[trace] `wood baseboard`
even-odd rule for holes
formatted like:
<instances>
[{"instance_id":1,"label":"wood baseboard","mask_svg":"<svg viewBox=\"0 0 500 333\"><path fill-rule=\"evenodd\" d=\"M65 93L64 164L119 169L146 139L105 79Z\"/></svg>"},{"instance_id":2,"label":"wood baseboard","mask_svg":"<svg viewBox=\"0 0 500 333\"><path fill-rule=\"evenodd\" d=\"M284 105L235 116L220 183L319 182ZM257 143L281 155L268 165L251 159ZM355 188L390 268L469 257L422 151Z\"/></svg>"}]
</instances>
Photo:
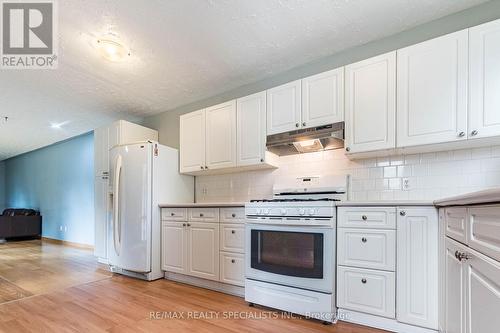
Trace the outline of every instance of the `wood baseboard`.
<instances>
[{"instance_id":1,"label":"wood baseboard","mask_svg":"<svg viewBox=\"0 0 500 333\"><path fill-rule=\"evenodd\" d=\"M94 250L94 246L86 244L79 243L62 240L44 237L41 237L42 241L45 242L56 244L83 249L92 250Z\"/></svg>"}]
</instances>

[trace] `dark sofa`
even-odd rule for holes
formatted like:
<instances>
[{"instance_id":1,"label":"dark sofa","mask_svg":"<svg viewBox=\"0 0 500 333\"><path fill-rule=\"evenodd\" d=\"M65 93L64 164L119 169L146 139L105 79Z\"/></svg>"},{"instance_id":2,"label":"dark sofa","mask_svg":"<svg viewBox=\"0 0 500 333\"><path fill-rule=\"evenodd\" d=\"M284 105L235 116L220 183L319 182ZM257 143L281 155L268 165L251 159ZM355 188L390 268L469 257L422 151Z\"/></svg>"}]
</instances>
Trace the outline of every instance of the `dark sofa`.
<instances>
[{"instance_id":1,"label":"dark sofa","mask_svg":"<svg viewBox=\"0 0 500 333\"><path fill-rule=\"evenodd\" d=\"M42 225L42 218L39 212L31 209L5 209L0 217L0 240L4 239L13 238L41 237Z\"/></svg>"}]
</instances>

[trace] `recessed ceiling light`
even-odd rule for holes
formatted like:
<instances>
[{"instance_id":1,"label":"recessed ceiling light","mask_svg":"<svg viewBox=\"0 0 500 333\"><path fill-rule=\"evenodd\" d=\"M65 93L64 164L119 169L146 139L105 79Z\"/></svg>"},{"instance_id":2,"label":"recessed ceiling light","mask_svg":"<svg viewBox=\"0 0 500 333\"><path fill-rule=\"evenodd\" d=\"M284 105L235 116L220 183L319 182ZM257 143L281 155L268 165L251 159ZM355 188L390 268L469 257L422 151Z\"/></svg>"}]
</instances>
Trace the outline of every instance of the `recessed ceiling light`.
<instances>
[{"instance_id":1,"label":"recessed ceiling light","mask_svg":"<svg viewBox=\"0 0 500 333\"><path fill-rule=\"evenodd\" d=\"M119 42L115 40L104 38L96 40L96 46L101 56L106 59L113 62L118 62L123 60L131 55L130 51L123 45Z\"/></svg>"}]
</instances>

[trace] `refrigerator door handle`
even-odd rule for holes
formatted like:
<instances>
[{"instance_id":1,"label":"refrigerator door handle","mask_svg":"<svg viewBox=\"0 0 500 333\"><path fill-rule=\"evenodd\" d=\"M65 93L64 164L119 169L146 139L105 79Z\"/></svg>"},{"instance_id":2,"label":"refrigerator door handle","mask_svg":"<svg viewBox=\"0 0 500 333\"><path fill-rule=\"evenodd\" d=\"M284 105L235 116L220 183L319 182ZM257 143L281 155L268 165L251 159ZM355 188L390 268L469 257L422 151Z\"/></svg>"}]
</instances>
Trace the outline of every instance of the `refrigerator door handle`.
<instances>
[{"instance_id":1,"label":"refrigerator door handle","mask_svg":"<svg viewBox=\"0 0 500 333\"><path fill-rule=\"evenodd\" d=\"M120 155L118 155L116 161L115 170L115 174L113 194L113 210L114 208L113 217L113 236L114 248L117 255L121 254L120 253L121 233L121 229L119 225L121 223L120 218L120 196L119 192L120 188L120 181L122 165L122 159Z\"/></svg>"}]
</instances>

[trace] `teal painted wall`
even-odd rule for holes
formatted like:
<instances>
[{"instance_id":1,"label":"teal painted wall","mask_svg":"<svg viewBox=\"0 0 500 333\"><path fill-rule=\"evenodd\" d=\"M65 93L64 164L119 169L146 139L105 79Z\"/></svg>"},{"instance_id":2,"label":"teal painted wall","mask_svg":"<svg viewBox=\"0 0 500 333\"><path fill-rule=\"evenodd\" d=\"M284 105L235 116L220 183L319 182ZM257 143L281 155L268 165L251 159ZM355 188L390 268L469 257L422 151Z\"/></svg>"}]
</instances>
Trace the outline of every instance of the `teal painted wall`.
<instances>
[{"instance_id":1,"label":"teal painted wall","mask_svg":"<svg viewBox=\"0 0 500 333\"><path fill-rule=\"evenodd\" d=\"M5 161L5 178L6 200L7 206L15 208L31 208L39 210L43 217L42 233L44 237L92 245L94 244L94 188L93 133L89 133L9 159Z\"/></svg>"},{"instance_id":2,"label":"teal painted wall","mask_svg":"<svg viewBox=\"0 0 500 333\"><path fill-rule=\"evenodd\" d=\"M166 112L146 118L143 123L145 126L159 130L159 142L175 148L179 148L179 116L185 113L197 110L233 99L259 92L279 85L342 66L414 44L443 35L500 18L500 0L495 0L436 20L386 38L378 40L337 53L314 62L303 65L264 80L246 85L199 101L194 102Z\"/></svg>"},{"instance_id":3,"label":"teal painted wall","mask_svg":"<svg viewBox=\"0 0 500 333\"><path fill-rule=\"evenodd\" d=\"M6 202L5 199L5 162L1 161L0 162L0 213L5 207Z\"/></svg>"}]
</instances>

